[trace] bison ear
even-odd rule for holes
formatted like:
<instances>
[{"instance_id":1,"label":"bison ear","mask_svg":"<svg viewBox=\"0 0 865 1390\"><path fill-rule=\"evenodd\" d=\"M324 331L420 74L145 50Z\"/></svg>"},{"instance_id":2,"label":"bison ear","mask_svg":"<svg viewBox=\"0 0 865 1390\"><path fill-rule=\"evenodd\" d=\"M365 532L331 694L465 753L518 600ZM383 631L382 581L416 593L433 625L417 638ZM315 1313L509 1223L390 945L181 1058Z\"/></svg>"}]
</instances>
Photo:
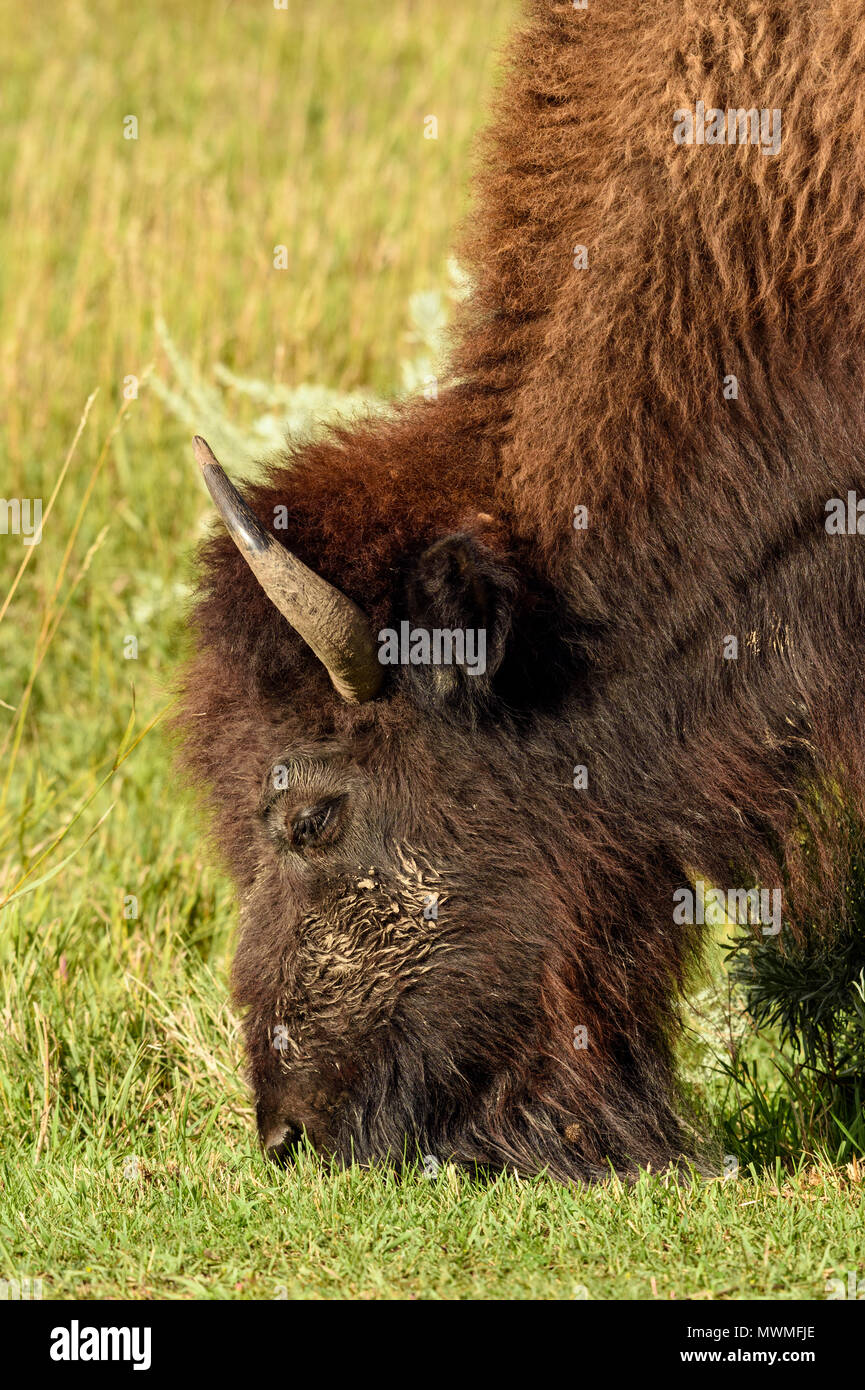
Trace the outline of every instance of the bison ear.
<instances>
[{"instance_id":1,"label":"bison ear","mask_svg":"<svg viewBox=\"0 0 865 1390\"><path fill-rule=\"evenodd\" d=\"M513 606L518 587L515 573L490 549L469 532L458 532L439 539L420 556L409 576L406 595L409 621L409 663L405 668L407 678L424 701L438 705L481 705L491 698L494 678L503 660L511 627Z\"/></svg>"}]
</instances>

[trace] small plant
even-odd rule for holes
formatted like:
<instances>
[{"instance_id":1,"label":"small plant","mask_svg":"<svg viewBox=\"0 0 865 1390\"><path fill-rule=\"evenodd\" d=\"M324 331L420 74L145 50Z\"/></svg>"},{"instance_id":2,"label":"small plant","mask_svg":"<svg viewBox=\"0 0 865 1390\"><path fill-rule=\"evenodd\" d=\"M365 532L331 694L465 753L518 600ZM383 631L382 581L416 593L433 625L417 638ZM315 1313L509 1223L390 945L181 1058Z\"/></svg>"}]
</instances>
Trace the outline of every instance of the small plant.
<instances>
[{"instance_id":1,"label":"small plant","mask_svg":"<svg viewBox=\"0 0 865 1390\"><path fill-rule=\"evenodd\" d=\"M323 384L303 383L287 386L239 376L220 362L213 369L216 386L204 380L176 346L163 319L157 318L156 331L174 376L173 386L154 375L150 384L163 403L191 432L205 434L220 457L235 471L249 471L264 454L279 452L287 442L299 445L325 432L330 425L345 424L364 414L384 414L390 403L368 391L345 392ZM401 366L403 397L426 391L445 369L447 329L453 306L469 294L469 282L454 260L448 262L448 285L446 290L420 291L411 296L408 307L409 323L406 340L412 350ZM249 424L237 425L231 415L228 392L246 400L258 411Z\"/></svg>"},{"instance_id":2,"label":"small plant","mask_svg":"<svg viewBox=\"0 0 865 1390\"><path fill-rule=\"evenodd\" d=\"M733 988L738 990L758 1036L769 1047L774 1067L785 1085L776 1095L758 1078L758 1063L737 1049L730 1058L728 1071L748 1096L756 1131L776 1130L776 1137L801 1148L825 1148L836 1161L865 1153L865 873L865 855L860 840L853 840L845 913L834 935L810 925L797 938L785 930L777 937L756 936L748 929L732 937L728 951Z\"/></svg>"}]
</instances>

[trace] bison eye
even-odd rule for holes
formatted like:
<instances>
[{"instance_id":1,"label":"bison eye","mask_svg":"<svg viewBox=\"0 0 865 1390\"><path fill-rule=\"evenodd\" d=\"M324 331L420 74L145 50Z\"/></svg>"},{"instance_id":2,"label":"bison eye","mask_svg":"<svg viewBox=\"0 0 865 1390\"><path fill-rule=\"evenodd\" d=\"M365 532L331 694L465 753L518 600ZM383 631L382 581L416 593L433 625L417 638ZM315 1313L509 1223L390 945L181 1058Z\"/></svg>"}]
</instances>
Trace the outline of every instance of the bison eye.
<instances>
[{"instance_id":1,"label":"bison eye","mask_svg":"<svg viewBox=\"0 0 865 1390\"><path fill-rule=\"evenodd\" d=\"M301 808L295 811L290 824L290 839L293 848L301 850L329 843L335 838L338 830L344 798L336 797L313 806Z\"/></svg>"},{"instance_id":2,"label":"bison eye","mask_svg":"<svg viewBox=\"0 0 865 1390\"><path fill-rule=\"evenodd\" d=\"M326 849L338 839L342 831L349 800L349 790L334 790L327 795L322 787L316 797L313 788L306 787L306 795L310 799L302 799L304 792L296 788L280 790L276 795L265 795L258 814L267 834L281 852L300 854Z\"/></svg>"}]
</instances>

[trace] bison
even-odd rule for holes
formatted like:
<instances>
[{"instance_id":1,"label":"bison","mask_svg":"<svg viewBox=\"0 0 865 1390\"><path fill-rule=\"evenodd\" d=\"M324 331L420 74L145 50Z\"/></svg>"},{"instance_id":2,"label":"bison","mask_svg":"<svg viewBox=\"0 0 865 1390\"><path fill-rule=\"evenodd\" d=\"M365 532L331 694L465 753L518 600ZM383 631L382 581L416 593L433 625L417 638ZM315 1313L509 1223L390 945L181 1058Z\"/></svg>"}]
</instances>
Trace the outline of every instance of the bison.
<instances>
[{"instance_id":1,"label":"bison","mask_svg":"<svg viewBox=\"0 0 865 1390\"><path fill-rule=\"evenodd\" d=\"M676 1087L675 1052L681 1001L705 931L675 907L695 883L783 892L783 932L842 918L849 828L864 806L865 738L861 664L865 579L856 497L865 491L865 23L860 0L732 0L719 11L692 0L590 0L587 6L535 0L516 38L481 165L462 257L474 281L443 390L286 454L240 496L201 439L195 452L224 524L203 545L182 717L187 775L205 790L219 850L238 886L242 926L233 972L263 1148L285 1162L301 1138L342 1162L400 1161L407 1154L570 1179L664 1163L695 1150ZM826 526L833 498L852 508L853 526ZM458 635L475 640L473 665L453 653Z\"/></svg>"}]
</instances>

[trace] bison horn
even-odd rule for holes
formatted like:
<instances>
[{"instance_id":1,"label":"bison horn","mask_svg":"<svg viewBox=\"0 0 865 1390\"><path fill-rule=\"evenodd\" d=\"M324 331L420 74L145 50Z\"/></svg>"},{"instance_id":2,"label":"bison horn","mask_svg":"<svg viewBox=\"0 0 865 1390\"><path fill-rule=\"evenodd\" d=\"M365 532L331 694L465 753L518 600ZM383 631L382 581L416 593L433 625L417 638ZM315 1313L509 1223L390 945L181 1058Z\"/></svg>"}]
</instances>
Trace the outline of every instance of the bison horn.
<instances>
[{"instance_id":1,"label":"bison horn","mask_svg":"<svg viewBox=\"0 0 865 1390\"><path fill-rule=\"evenodd\" d=\"M301 562L266 530L230 481L203 438L196 436L193 440L194 451L209 492L234 541L269 598L324 665L338 694L348 702L358 703L373 699L381 686L382 668L375 651L370 623L361 609L349 598Z\"/></svg>"}]
</instances>

